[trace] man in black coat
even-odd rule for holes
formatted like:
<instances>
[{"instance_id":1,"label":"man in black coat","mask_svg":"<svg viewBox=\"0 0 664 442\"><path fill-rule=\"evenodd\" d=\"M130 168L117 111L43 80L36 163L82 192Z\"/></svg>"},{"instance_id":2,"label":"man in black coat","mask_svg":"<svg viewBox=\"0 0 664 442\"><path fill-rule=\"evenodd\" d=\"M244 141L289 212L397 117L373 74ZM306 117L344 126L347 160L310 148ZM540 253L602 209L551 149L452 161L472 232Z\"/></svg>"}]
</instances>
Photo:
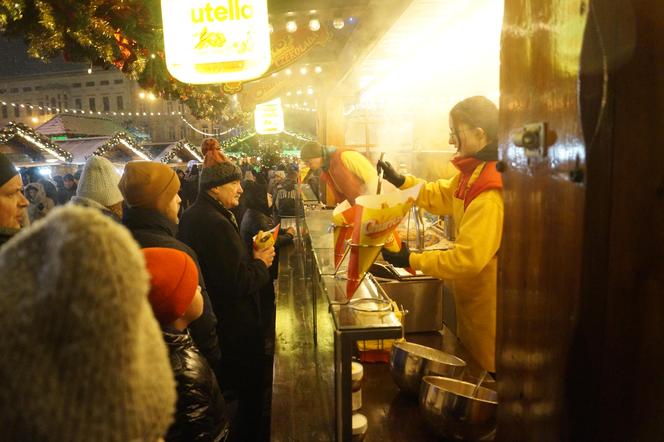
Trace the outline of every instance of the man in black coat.
<instances>
[{"instance_id":1,"label":"man in black coat","mask_svg":"<svg viewBox=\"0 0 664 442\"><path fill-rule=\"evenodd\" d=\"M238 206L241 193L241 170L232 163L223 161L203 168L200 179L200 188L197 200L182 216L178 237L193 248L199 256L202 270L215 311L219 320L218 329L222 353L221 378L222 390L236 392L238 399L238 414L231 430L231 440L249 442L257 439L261 415L261 399L265 386L263 381L264 351L259 294L262 287L271 282L269 270L274 257L274 248L270 247L259 251L249 251L240 236L238 224L229 209Z\"/></svg>"},{"instance_id":2,"label":"man in black coat","mask_svg":"<svg viewBox=\"0 0 664 442\"><path fill-rule=\"evenodd\" d=\"M119 186L127 205L123 213L123 223L131 232L134 238L142 248L161 247L176 249L184 252L191 256L199 269L199 282L204 300L204 311L201 317L190 324L189 329L196 344L218 375L221 356L218 338L216 331L217 321L205 284L196 253L187 245L176 239L177 226L180 201L178 194L180 183L176 173L164 164L147 161L133 161L126 164Z\"/></svg>"}]
</instances>

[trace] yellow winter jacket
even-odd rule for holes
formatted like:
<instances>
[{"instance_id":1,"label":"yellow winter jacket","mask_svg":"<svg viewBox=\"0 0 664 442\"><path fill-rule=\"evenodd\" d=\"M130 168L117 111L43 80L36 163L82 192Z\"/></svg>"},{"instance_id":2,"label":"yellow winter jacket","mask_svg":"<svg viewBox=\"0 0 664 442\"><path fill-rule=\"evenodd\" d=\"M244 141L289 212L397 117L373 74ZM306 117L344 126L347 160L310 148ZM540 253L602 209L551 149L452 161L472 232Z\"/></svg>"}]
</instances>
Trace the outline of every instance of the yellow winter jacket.
<instances>
[{"instance_id":1,"label":"yellow winter jacket","mask_svg":"<svg viewBox=\"0 0 664 442\"><path fill-rule=\"evenodd\" d=\"M497 281L497 254L501 242L503 222L503 198L500 190L488 190L481 193L464 209L464 200L453 197L461 175L457 174L449 180L440 180L429 183L408 175L402 189L411 187L421 182L423 186L416 201L416 205L435 215L452 215L455 223L456 239L453 249L441 251L430 251L422 253L410 253L410 266L434 277L449 281L452 285L456 307L457 325L457 335L471 355L479 362L484 369L495 372L496 303Z\"/></svg>"}]
</instances>

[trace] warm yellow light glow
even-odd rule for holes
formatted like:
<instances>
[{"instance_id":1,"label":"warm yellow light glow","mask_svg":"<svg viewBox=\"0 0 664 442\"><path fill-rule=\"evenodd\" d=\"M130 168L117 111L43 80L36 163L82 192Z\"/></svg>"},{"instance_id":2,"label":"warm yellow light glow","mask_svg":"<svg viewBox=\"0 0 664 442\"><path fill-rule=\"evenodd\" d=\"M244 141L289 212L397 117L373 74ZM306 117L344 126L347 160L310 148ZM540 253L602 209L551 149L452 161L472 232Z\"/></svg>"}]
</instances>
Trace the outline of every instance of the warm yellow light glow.
<instances>
[{"instance_id":1,"label":"warm yellow light glow","mask_svg":"<svg viewBox=\"0 0 664 442\"><path fill-rule=\"evenodd\" d=\"M287 32L292 33L296 32L298 28L297 24L295 21L291 20L286 23L286 28Z\"/></svg>"},{"instance_id":2,"label":"warm yellow light glow","mask_svg":"<svg viewBox=\"0 0 664 442\"><path fill-rule=\"evenodd\" d=\"M270 49L270 34L267 7L267 0L161 0L166 63L169 71L175 78L186 83L203 84L243 81L255 78L263 74L268 68L271 62Z\"/></svg>"},{"instance_id":3,"label":"warm yellow light glow","mask_svg":"<svg viewBox=\"0 0 664 442\"><path fill-rule=\"evenodd\" d=\"M316 66L314 70L316 74L318 74L322 72L322 68L320 66Z\"/></svg>"},{"instance_id":4,"label":"warm yellow light glow","mask_svg":"<svg viewBox=\"0 0 664 442\"><path fill-rule=\"evenodd\" d=\"M255 126L257 134L275 134L283 132L285 127L284 120L284 114L280 98L277 99L257 105L254 113L255 121Z\"/></svg>"},{"instance_id":5,"label":"warm yellow light glow","mask_svg":"<svg viewBox=\"0 0 664 442\"><path fill-rule=\"evenodd\" d=\"M317 19L311 19L309 22L309 29L314 32L320 30L321 24L320 26L320 21Z\"/></svg>"},{"instance_id":6,"label":"warm yellow light glow","mask_svg":"<svg viewBox=\"0 0 664 442\"><path fill-rule=\"evenodd\" d=\"M342 29L344 27L345 23L343 19L341 18L337 18L333 20L333 27L338 30Z\"/></svg>"},{"instance_id":7,"label":"warm yellow light glow","mask_svg":"<svg viewBox=\"0 0 664 442\"><path fill-rule=\"evenodd\" d=\"M292 76L292 70L289 68L285 70L285 74L290 76L291 74Z\"/></svg>"},{"instance_id":8,"label":"warm yellow light glow","mask_svg":"<svg viewBox=\"0 0 664 442\"><path fill-rule=\"evenodd\" d=\"M36 117L32 117L31 120L33 123L37 123L38 122L38 118Z\"/></svg>"},{"instance_id":9,"label":"warm yellow light glow","mask_svg":"<svg viewBox=\"0 0 664 442\"><path fill-rule=\"evenodd\" d=\"M308 69L306 67L302 67L301 69L300 67L300 74L302 75L306 75L308 73Z\"/></svg>"},{"instance_id":10,"label":"warm yellow light glow","mask_svg":"<svg viewBox=\"0 0 664 442\"><path fill-rule=\"evenodd\" d=\"M151 91L147 96L150 101L153 101L157 98L155 96Z\"/></svg>"},{"instance_id":11,"label":"warm yellow light glow","mask_svg":"<svg viewBox=\"0 0 664 442\"><path fill-rule=\"evenodd\" d=\"M139 98L141 99L145 99L146 95L145 92L140 92L139 94Z\"/></svg>"}]
</instances>

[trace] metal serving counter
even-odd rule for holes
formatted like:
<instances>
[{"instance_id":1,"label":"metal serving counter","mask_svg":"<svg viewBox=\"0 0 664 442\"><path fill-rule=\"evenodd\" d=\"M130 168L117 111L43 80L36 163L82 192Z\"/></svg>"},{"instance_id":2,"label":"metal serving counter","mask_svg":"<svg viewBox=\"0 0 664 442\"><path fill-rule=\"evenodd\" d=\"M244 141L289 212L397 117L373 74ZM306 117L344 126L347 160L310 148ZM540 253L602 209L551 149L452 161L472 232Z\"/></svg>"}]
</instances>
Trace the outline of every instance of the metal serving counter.
<instances>
[{"instance_id":1,"label":"metal serving counter","mask_svg":"<svg viewBox=\"0 0 664 442\"><path fill-rule=\"evenodd\" d=\"M402 331L401 324L394 313L376 316L358 314L347 304L335 304L345 299L345 280L335 279L333 265L332 234L327 232L331 217L331 211L307 210L305 222L297 221L298 234L294 245L280 251L279 272L276 293L276 335L272 405L271 437L273 441L317 441L350 440L350 362L357 339L384 339L401 337ZM390 376L388 364L365 364L364 369L362 413L367 417L369 426L365 441L437 440L429 431L418 411L418 402L401 395ZM468 379L474 378L480 371L449 329L438 332L407 335L407 340L442 349L467 361L469 368ZM373 279L363 281L355 297L371 298L380 297L382 290Z\"/></svg>"}]
</instances>

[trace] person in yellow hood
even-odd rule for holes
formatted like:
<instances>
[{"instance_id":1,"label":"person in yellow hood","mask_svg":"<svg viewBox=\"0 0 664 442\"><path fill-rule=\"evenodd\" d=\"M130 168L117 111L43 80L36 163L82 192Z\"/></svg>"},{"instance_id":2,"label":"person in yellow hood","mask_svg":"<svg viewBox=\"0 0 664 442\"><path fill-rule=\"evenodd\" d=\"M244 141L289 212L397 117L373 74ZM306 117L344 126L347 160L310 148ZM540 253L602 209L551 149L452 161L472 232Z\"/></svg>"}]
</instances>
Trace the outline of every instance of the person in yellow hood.
<instances>
[{"instance_id":1,"label":"person in yellow hood","mask_svg":"<svg viewBox=\"0 0 664 442\"><path fill-rule=\"evenodd\" d=\"M449 142L457 147L458 155L451 161L460 172L449 180L429 182L410 176L401 176L388 162L380 161L377 166L384 174L384 178L396 186L403 189L424 183L415 204L433 214L442 215L452 215L456 230L456 240L453 249L419 253L411 252L405 244L400 252L393 253L384 249L382 253L385 260L398 267L410 267L435 277L450 281L453 287L457 318L457 335L471 354L487 371L495 372L496 303L497 277L497 254L501 243L503 220L502 178L496 169L497 147L498 108L485 97L475 96L457 103L451 110L449 120L451 130Z\"/></svg>"}]
</instances>

